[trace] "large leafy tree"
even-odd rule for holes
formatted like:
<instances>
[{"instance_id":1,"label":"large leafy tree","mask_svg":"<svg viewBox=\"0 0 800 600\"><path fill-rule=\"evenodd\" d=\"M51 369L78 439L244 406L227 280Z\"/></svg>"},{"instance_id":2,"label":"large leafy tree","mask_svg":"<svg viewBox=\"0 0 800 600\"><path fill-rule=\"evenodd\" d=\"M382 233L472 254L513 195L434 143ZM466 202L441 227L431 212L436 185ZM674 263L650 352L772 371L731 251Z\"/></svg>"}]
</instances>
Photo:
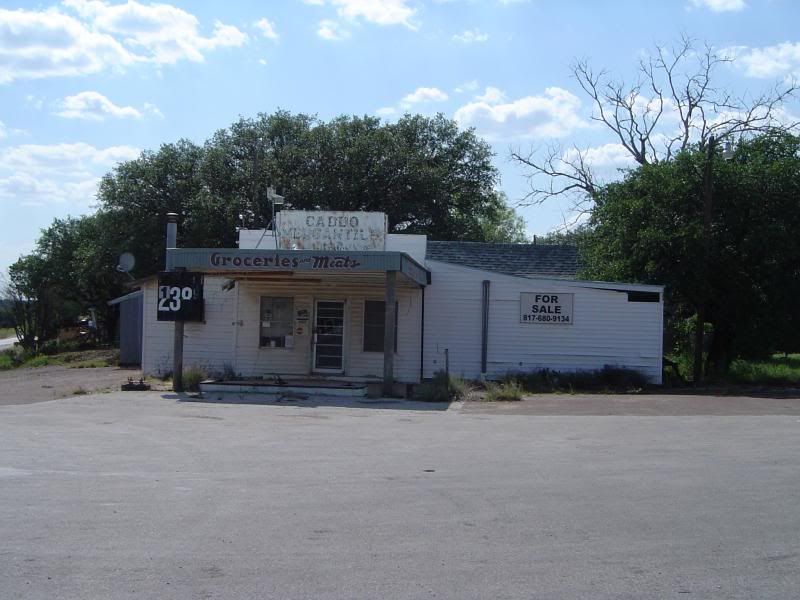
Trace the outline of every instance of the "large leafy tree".
<instances>
[{"instance_id":1,"label":"large leafy tree","mask_svg":"<svg viewBox=\"0 0 800 600\"><path fill-rule=\"evenodd\" d=\"M672 316L677 320L689 317L706 293L711 300L708 315L714 333L709 355L710 367L723 372L735 356L760 355L777 350L794 350L800 347L796 300L800 291L800 187L800 138L786 133L773 133L740 142L730 160L714 155L714 203L709 275L702 266L703 238L701 179L699 175L707 155L695 148L680 152L672 161L643 165L629 172L622 181L606 185L598 195L589 225L589 232L581 237L587 277L609 280L635 281L666 284Z\"/></svg>"},{"instance_id":2,"label":"large leafy tree","mask_svg":"<svg viewBox=\"0 0 800 600\"><path fill-rule=\"evenodd\" d=\"M394 123L383 123L377 118L344 116L325 122L307 115L279 111L249 119L242 118L201 145L182 139L119 165L103 178L98 191L99 209L93 216L56 221L42 233L35 254L17 262L11 271L25 297L43 309L38 337L47 338L61 322L69 321L92 304L98 309L101 323L109 334L115 317L104 301L124 291L125 276L114 270L118 254L131 251L137 259L135 275L148 275L163 268L166 213L179 214L179 245L186 247L234 247L239 227L260 228L269 226L272 213L267 191L272 186L286 198L286 208L381 211L388 214L390 231L428 234L431 238L502 241L524 241L524 224L496 188L499 176L491 161L491 148L470 130L463 130L445 117L406 116Z\"/></svg>"}]
</instances>

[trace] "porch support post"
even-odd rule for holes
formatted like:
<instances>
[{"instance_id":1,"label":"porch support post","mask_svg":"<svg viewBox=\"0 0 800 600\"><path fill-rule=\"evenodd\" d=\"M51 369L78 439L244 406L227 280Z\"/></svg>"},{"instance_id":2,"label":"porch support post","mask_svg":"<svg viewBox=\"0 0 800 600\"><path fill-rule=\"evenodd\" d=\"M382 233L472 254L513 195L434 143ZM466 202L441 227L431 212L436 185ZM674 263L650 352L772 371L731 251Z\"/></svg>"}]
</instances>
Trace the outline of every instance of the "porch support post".
<instances>
[{"instance_id":1,"label":"porch support post","mask_svg":"<svg viewBox=\"0 0 800 600\"><path fill-rule=\"evenodd\" d=\"M386 271L385 299L384 345L383 393L383 395L388 397L393 395L394 382L394 375L393 371L394 361L395 334L396 312L396 271Z\"/></svg>"},{"instance_id":2,"label":"porch support post","mask_svg":"<svg viewBox=\"0 0 800 600\"><path fill-rule=\"evenodd\" d=\"M173 352L173 367L172 371L173 383L173 391L178 392L183 392L183 386L182 378L183 364L184 332L184 322L177 319L174 323ZM175 213L167 213L167 240L166 245L167 249L173 249L177 248L177 223L178 215ZM166 267L166 271L175 271L172 262L168 256Z\"/></svg>"}]
</instances>

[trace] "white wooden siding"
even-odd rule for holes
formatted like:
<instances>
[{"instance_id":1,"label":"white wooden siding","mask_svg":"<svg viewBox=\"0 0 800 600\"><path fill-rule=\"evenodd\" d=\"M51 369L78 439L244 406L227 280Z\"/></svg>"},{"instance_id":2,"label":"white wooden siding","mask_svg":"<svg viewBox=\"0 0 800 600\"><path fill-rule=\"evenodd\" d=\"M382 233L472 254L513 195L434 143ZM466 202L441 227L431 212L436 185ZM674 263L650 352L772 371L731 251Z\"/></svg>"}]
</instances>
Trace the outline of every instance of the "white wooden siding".
<instances>
[{"instance_id":1,"label":"white wooden siding","mask_svg":"<svg viewBox=\"0 0 800 600\"><path fill-rule=\"evenodd\" d=\"M600 284L546 279L537 280L510 276L428 260L428 267L432 273L432 285L426 289L424 377L429 377L445 366L445 349L449 350L450 371L470 379L481 375L482 280L490 280L490 301L487 364L487 378L497 378L509 372L547 368L562 371L597 369L610 365L636 369L655 383L661 383L663 295L660 303L628 302L626 292L603 289ZM528 324L520 323L520 292L574 293L574 323L570 325ZM618 284L608 284L608 288L623 288ZM644 289L642 285L629 289Z\"/></svg>"},{"instance_id":2,"label":"white wooden siding","mask_svg":"<svg viewBox=\"0 0 800 600\"><path fill-rule=\"evenodd\" d=\"M384 355L380 352L363 352L363 322L364 300L384 300L384 286L353 283L322 284L311 282L284 283L239 281L233 291L221 292L222 278L206 277L204 289L206 323L185 323L184 367L197 366L212 374L221 372L227 364L244 377L268 376L272 374L289 375L307 375L312 371L311 343L315 300L346 300L345 345L344 360L345 376L382 378ZM421 315L421 293L419 289L398 286L398 341L394 364L395 380L405 383L418 382L420 373ZM293 348L259 348L260 300L262 296L293 297L295 313L300 308L308 309L310 317L304 336L294 336ZM158 375L172 371L173 327L171 323L156 321L156 283L152 282L145 287L145 323L143 369L146 374Z\"/></svg>"},{"instance_id":3,"label":"white wooden siding","mask_svg":"<svg viewBox=\"0 0 800 600\"><path fill-rule=\"evenodd\" d=\"M204 280L205 322L186 322L184 328L184 368L196 367L210 373L221 372L226 364L232 364L232 340L236 298L236 290L223 291L222 286L226 279L217 277L206 276ZM157 308L157 282L153 280L144 285L144 315L142 368L145 374L159 376L172 371L173 327L172 322L160 322L156 320Z\"/></svg>"}]
</instances>

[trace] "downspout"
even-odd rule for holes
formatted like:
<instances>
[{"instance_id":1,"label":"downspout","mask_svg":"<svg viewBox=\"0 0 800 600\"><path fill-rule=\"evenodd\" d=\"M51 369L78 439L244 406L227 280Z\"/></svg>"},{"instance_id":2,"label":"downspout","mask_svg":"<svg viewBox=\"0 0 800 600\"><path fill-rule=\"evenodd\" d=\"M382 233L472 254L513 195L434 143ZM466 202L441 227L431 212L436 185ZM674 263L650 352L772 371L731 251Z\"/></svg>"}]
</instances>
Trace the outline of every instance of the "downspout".
<instances>
[{"instance_id":1,"label":"downspout","mask_svg":"<svg viewBox=\"0 0 800 600\"><path fill-rule=\"evenodd\" d=\"M421 326L420 349L420 366L419 381L422 382L424 377L424 351L425 329L425 288L424 285L421 289Z\"/></svg>"},{"instance_id":2,"label":"downspout","mask_svg":"<svg viewBox=\"0 0 800 600\"><path fill-rule=\"evenodd\" d=\"M488 343L489 319L490 282L491 281L485 279L482 283L482 320L481 343L481 377L485 380L487 373Z\"/></svg>"}]
</instances>

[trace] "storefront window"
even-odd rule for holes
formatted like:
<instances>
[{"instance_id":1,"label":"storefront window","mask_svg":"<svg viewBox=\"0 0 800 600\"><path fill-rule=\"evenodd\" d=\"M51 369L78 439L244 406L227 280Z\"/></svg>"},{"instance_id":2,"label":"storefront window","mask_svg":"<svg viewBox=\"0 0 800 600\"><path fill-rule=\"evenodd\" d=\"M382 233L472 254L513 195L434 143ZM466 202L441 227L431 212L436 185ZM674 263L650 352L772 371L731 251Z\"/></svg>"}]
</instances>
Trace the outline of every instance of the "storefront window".
<instances>
[{"instance_id":1,"label":"storefront window","mask_svg":"<svg viewBox=\"0 0 800 600\"><path fill-rule=\"evenodd\" d=\"M379 301L365 300L364 319L364 329L363 350L366 352L384 352L385 314L385 301ZM398 314L397 305L396 303L395 321L394 351L397 352L397 334Z\"/></svg>"},{"instance_id":2,"label":"storefront window","mask_svg":"<svg viewBox=\"0 0 800 600\"><path fill-rule=\"evenodd\" d=\"M284 348L291 345L293 329L293 299L281 297L261 297L260 312L260 347L267 347Z\"/></svg>"}]
</instances>

